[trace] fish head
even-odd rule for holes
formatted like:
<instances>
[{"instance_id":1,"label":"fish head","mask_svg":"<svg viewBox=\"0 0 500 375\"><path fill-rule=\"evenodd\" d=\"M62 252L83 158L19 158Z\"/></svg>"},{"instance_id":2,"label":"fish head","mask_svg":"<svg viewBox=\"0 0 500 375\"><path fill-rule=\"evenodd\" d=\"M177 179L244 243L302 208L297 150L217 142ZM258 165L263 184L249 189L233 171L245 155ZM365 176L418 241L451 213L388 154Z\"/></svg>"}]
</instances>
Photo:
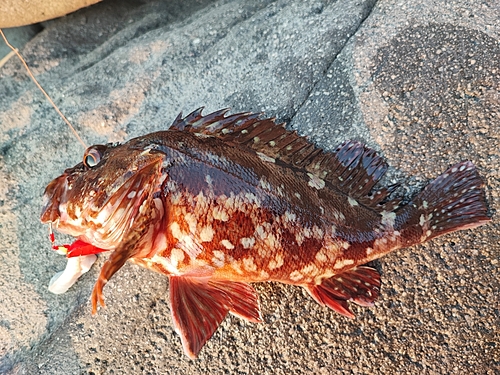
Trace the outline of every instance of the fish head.
<instances>
[{"instance_id":1,"label":"fish head","mask_svg":"<svg viewBox=\"0 0 500 375\"><path fill-rule=\"evenodd\" d=\"M124 144L93 145L84 152L83 161L71 168L66 169L63 174L49 183L45 190L41 218L42 223L49 223L60 232L74 236L97 247L110 250L116 248L133 224L134 220L145 204L161 186L161 168L164 155L149 148L140 147L129 142Z\"/></svg>"}]
</instances>

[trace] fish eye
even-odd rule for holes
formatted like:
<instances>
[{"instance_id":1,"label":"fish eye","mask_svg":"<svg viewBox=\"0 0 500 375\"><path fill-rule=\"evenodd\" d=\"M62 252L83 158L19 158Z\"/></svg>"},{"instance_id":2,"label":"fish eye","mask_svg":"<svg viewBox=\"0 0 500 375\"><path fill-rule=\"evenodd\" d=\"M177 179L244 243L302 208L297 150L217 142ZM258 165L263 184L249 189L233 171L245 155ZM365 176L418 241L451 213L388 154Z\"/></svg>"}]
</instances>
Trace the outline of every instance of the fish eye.
<instances>
[{"instance_id":1,"label":"fish eye","mask_svg":"<svg viewBox=\"0 0 500 375\"><path fill-rule=\"evenodd\" d=\"M86 167L92 168L94 167L101 161L102 155L101 151L95 148L91 147L87 149L85 153L83 158L83 162Z\"/></svg>"}]
</instances>

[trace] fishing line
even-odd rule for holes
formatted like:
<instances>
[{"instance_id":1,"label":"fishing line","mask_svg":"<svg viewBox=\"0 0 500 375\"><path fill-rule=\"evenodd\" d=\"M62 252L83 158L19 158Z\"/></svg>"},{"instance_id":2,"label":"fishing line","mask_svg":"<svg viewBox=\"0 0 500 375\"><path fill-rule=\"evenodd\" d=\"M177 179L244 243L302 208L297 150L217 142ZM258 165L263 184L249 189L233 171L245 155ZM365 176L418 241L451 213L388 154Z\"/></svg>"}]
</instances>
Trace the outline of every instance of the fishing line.
<instances>
[{"instance_id":1,"label":"fishing line","mask_svg":"<svg viewBox=\"0 0 500 375\"><path fill-rule=\"evenodd\" d=\"M41 86L36 79L32 73L26 62L17 49L12 46L8 41L1 28L0 33L6 44L12 51L12 52L8 54L5 58L0 61L4 64L12 55L12 53L16 55L20 59L27 71L29 76L38 88L45 96L54 108L59 115L69 127L75 136L85 149L87 149L87 145L85 143L78 134L74 127L71 124L62 113L50 97Z\"/></svg>"}]
</instances>

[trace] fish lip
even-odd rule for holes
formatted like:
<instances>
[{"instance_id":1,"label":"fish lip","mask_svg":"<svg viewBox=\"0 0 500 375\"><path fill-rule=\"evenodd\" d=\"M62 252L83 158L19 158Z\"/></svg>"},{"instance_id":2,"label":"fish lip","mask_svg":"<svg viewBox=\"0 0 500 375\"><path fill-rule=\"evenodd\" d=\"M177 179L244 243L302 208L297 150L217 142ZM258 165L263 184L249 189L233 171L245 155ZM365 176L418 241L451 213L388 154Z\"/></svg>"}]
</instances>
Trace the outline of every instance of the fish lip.
<instances>
[{"instance_id":1,"label":"fish lip","mask_svg":"<svg viewBox=\"0 0 500 375\"><path fill-rule=\"evenodd\" d=\"M50 182L47 186L44 193L43 198L43 205L41 214L40 219L43 224L52 223L57 227L61 214L60 210L61 198L64 197L68 187L67 174L63 174Z\"/></svg>"}]
</instances>

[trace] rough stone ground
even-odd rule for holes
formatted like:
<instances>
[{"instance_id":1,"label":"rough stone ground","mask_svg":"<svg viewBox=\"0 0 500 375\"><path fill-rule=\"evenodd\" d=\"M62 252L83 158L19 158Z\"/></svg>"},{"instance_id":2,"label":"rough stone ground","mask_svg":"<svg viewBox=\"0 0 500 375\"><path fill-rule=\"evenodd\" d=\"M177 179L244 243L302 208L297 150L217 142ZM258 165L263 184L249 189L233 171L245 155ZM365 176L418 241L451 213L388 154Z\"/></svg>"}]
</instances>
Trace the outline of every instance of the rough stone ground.
<instances>
[{"instance_id":1,"label":"rough stone ground","mask_svg":"<svg viewBox=\"0 0 500 375\"><path fill-rule=\"evenodd\" d=\"M107 307L92 318L88 298L103 258L66 295L51 295L46 288L52 275L64 267L65 259L49 251L47 231L38 221L45 184L81 159L83 149L27 77L20 63L11 59L0 72L0 373L13 374L485 374L500 374L499 246L500 161L500 4L494 0L435 0L241 1L117 1L105 2L51 22L22 51L40 81L89 144L123 140L167 127L180 110L186 113L204 104L207 112L229 106L234 111L263 111L282 120L328 150L347 138L360 139L381 152L391 167L385 183L400 181L407 195L413 193L456 161L471 159L484 177L493 223L478 229L451 234L421 246L398 251L375 262L383 277L382 295L373 308L353 307L358 317L351 321L317 305L299 288L273 283L257 285L266 322L257 326L229 316L195 360L186 358L170 321L167 278L131 265L125 266L105 288Z\"/></svg>"}]
</instances>

